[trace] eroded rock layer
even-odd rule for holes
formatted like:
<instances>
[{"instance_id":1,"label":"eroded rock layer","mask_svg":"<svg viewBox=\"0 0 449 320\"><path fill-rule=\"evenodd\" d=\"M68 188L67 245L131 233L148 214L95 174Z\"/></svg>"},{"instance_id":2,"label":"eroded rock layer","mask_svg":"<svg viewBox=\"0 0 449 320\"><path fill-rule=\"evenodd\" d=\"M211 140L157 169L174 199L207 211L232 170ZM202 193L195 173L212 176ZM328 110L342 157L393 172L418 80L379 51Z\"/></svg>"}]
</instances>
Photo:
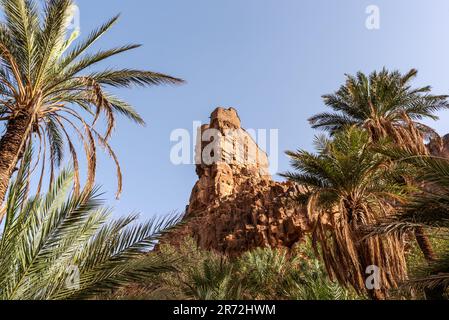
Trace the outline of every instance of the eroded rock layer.
<instances>
[{"instance_id":1,"label":"eroded rock layer","mask_svg":"<svg viewBox=\"0 0 449 320\"><path fill-rule=\"evenodd\" d=\"M436 142L432 141L428 144L428 148L431 154L432 155L437 157L448 158L449 160L449 134L441 138L441 141Z\"/></svg>"},{"instance_id":2,"label":"eroded rock layer","mask_svg":"<svg viewBox=\"0 0 449 320\"><path fill-rule=\"evenodd\" d=\"M253 139L241 126L241 122L235 109L218 108L212 114L210 124L202 126L198 137L196 154L198 181L193 189L185 217L186 225L175 238L179 239L183 235L192 235L203 249L214 250L231 255L237 255L257 247L290 247L302 239L307 226L304 210L289 200L291 196L299 191L294 184L274 182L269 173L268 157L257 145ZM171 242L176 241L172 236Z\"/></svg>"}]
</instances>

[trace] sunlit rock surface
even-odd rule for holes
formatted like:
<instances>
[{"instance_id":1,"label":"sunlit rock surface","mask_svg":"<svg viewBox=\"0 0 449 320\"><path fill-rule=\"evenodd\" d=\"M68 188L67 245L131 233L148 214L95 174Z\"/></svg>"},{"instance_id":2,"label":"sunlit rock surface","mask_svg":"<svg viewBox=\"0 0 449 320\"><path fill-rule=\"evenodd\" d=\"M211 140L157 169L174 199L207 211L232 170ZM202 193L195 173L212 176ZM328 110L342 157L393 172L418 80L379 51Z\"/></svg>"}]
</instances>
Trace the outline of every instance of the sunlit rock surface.
<instances>
[{"instance_id":1,"label":"sunlit rock surface","mask_svg":"<svg viewBox=\"0 0 449 320\"><path fill-rule=\"evenodd\" d=\"M198 134L196 153L198 180L193 189L185 218L186 226L170 237L169 242L174 243L184 235L192 235L203 249L214 250L231 255L237 255L257 247L291 247L303 238L307 225L304 210L289 199L298 192L298 187L293 184L275 182L269 174L269 166L267 154L260 149L254 140L241 126L241 121L235 109L218 108L212 113L210 124L201 127L201 134Z\"/></svg>"}]
</instances>

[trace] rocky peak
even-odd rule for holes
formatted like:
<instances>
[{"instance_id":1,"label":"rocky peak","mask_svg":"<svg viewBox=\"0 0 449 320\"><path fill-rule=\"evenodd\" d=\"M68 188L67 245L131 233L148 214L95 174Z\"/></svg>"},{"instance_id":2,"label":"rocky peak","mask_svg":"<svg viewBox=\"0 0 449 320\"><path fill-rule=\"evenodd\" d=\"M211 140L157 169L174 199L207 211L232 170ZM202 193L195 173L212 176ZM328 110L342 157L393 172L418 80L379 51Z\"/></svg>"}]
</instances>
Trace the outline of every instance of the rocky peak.
<instances>
[{"instance_id":1,"label":"rocky peak","mask_svg":"<svg viewBox=\"0 0 449 320\"><path fill-rule=\"evenodd\" d=\"M210 127L222 130L231 128L233 129L237 129L241 128L241 121L236 110L233 108L226 109L221 107L216 108L210 117L211 121Z\"/></svg>"},{"instance_id":2,"label":"rocky peak","mask_svg":"<svg viewBox=\"0 0 449 320\"><path fill-rule=\"evenodd\" d=\"M197 240L200 247L210 250L216 250L231 255L236 255L257 247L291 247L302 238L307 225L305 218L304 209L291 202L288 196L299 191L294 184L274 182L269 173L269 164L267 154L259 148L256 142L241 126L241 121L235 109L217 108L211 115L210 123L201 127L198 137L196 152L198 180L193 189L185 217L186 225L182 233L191 235Z\"/></svg>"}]
</instances>

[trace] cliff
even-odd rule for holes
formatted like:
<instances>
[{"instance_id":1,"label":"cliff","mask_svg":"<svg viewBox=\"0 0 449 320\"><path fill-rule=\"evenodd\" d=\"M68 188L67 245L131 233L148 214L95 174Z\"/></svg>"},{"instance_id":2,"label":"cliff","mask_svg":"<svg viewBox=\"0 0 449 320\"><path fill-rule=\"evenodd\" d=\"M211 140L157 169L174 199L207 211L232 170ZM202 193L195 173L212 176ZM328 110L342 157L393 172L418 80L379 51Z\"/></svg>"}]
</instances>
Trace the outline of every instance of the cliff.
<instances>
[{"instance_id":1,"label":"cliff","mask_svg":"<svg viewBox=\"0 0 449 320\"><path fill-rule=\"evenodd\" d=\"M198 138L196 152L198 180L193 189L185 218L186 225L170 242L175 242L183 235L191 235L196 239L200 247L207 250L215 250L230 255L235 255L259 247L291 247L303 238L307 225L304 210L289 199L299 191L297 186L288 182L284 183L275 182L269 174L268 158L265 152L261 150L251 136L242 128L240 119L235 109L218 108L212 113L210 124L202 126Z\"/></svg>"}]
</instances>

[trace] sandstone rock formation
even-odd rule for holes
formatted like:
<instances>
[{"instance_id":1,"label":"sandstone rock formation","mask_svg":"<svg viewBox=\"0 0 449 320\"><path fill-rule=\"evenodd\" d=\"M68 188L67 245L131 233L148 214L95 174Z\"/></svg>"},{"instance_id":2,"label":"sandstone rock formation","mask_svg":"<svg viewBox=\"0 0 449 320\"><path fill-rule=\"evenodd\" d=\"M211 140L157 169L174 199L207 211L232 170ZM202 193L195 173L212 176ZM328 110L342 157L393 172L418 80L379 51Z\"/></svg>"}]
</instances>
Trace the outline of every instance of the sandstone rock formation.
<instances>
[{"instance_id":1,"label":"sandstone rock formation","mask_svg":"<svg viewBox=\"0 0 449 320\"><path fill-rule=\"evenodd\" d=\"M434 141L432 141L428 144L428 148L433 156L435 156L449 159L449 134L442 137L441 143L438 143Z\"/></svg>"},{"instance_id":2,"label":"sandstone rock formation","mask_svg":"<svg viewBox=\"0 0 449 320\"><path fill-rule=\"evenodd\" d=\"M268 157L257 145L251 136L243 129L238 115L235 109L218 108L212 114L210 124L202 126L198 137L196 154L198 181L193 189L185 218L186 225L170 243L184 235L192 235L202 249L215 250L230 255L237 255L257 247L291 247L301 239L307 226L304 210L291 201L289 197L299 191L295 184L274 182L269 173Z\"/></svg>"}]
</instances>

